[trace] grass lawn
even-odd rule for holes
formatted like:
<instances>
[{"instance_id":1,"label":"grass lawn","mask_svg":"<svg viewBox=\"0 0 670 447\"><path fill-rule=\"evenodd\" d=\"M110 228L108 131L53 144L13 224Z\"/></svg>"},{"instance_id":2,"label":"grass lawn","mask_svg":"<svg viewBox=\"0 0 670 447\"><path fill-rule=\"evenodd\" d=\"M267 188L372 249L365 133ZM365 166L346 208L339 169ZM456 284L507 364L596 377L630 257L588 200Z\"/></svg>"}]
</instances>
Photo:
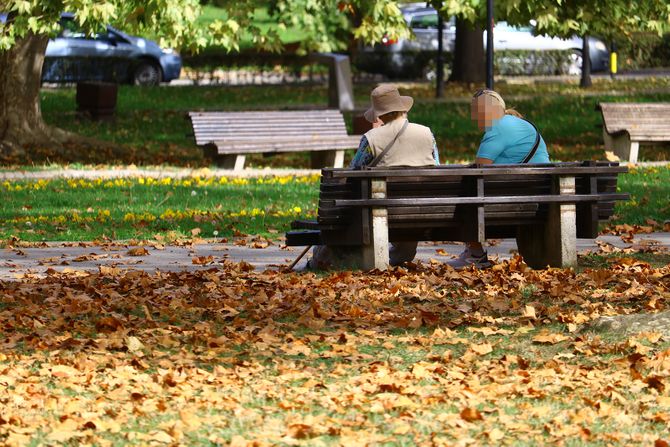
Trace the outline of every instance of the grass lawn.
<instances>
[{"instance_id":1,"label":"grass lawn","mask_svg":"<svg viewBox=\"0 0 670 447\"><path fill-rule=\"evenodd\" d=\"M327 88L320 85L286 86L141 88L121 86L116 121L96 123L77 116L75 112L74 89L42 90L42 107L46 120L51 124L89 136L114 142L121 146L119 153L113 156L103 151L84 151L73 148L64 154L56 154L49 148L39 148L31 159L20 164L55 162L163 164L205 166L211 164L194 144L186 114L189 110L241 110L294 109L308 107L325 107L327 103ZM500 84L499 89L505 97L511 98L508 102L536 123L543 133L553 159L566 161L604 158L600 114L594 110L599 101L670 101L670 81L661 78L641 81L597 81L591 93L597 96L583 96L583 91L571 84L544 84L530 85ZM451 102L437 102L432 99L432 90L429 85L413 84L403 91L418 99L410 115L412 120L431 127L436 136L442 161L471 161L481 135L470 120L468 99L471 91L461 86L449 85L447 96ZM272 157L250 156L250 164L257 166L308 166L308 155L299 153ZM640 157L644 160L670 159L670 147L641 149ZM372 85L357 85L355 91L357 104L363 107L368 103ZM651 89L657 91L665 89L666 93L642 93ZM622 96L607 96L612 91L626 94Z\"/></svg>"},{"instance_id":2,"label":"grass lawn","mask_svg":"<svg viewBox=\"0 0 670 447\"><path fill-rule=\"evenodd\" d=\"M288 230L291 221L297 218L315 218L318 198L318 176L308 177L281 177L254 179L238 179L215 177L199 177L183 179L139 179L133 178L113 180L48 180L5 182L0 184L4 200L0 204L0 240L15 237L27 241L65 241L110 239L152 239L155 235L190 236L194 229L200 229L200 237L229 237L239 232L274 238ZM631 193L632 201L618 204L612 224L631 224L649 225L650 219L656 221L655 229L660 229L665 221L670 219L670 167L634 169L629 174L620 176L620 190Z\"/></svg>"},{"instance_id":3,"label":"grass lawn","mask_svg":"<svg viewBox=\"0 0 670 447\"><path fill-rule=\"evenodd\" d=\"M0 343L0 445L116 445L349 446L546 445L595 446L667 445L670 414L670 341L666 331L648 331L637 335L587 326L596 318L664 309L670 297L667 290L668 266L657 270L642 262L622 263L578 273L557 269L533 272L513 260L494 269L458 273L439 265L369 274L342 272L326 275L249 272L243 265L227 265L195 273L125 273L114 269L98 274L52 274L46 278L0 282L0 311L4 331Z\"/></svg>"}]
</instances>

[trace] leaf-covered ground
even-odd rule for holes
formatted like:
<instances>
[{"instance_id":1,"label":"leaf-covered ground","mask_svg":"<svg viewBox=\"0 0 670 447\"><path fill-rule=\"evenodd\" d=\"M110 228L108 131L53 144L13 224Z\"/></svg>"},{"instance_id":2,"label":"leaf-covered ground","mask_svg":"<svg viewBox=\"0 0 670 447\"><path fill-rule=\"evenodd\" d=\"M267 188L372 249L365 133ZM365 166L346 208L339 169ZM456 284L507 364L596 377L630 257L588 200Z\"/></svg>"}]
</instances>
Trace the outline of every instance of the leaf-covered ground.
<instances>
[{"instance_id":1,"label":"leaf-covered ground","mask_svg":"<svg viewBox=\"0 0 670 447\"><path fill-rule=\"evenodd\" d=\"M99 274L51 274L46 277L0 284L0 445L172 445L185 444L251 446L276 445L549 445L665 445L670 417L670 339L667 333L596 333L585 328L599 316L664 311L670 299L670 265L656 269L645 263L623 257L604 269L532 271L516 258L486 271L455 272L441 263L367 274L343 272L324 275L250 271L246 264L225 264L222 268L194 273L144 273L105 268Z\"/></svg>"}]
</instances>

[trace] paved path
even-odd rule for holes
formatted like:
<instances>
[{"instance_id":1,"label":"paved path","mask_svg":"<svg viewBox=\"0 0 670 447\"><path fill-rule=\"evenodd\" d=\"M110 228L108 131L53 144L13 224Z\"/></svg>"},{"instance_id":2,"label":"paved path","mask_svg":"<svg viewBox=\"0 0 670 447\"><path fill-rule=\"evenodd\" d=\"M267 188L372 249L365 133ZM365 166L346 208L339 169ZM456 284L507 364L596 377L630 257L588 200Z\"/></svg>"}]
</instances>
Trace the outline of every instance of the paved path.
<instances>
[{"instance_id":1,"label":"paved path","mask_svg":"<svg viewBox=\"0 0 670 447\"><path fill-rule=\"evenodd\" d=\"M162 249L146 247L147 254L140 256L132 256L127 253L134 247L118 246L103 247L57 246L52 243L50 247L38 248L0 249L0 280L10 280L20 278L27 274L45 275L48 269L59 271L97 271L100 266L123 269L138 269L152 272L156 270L165 271L179 271L205 269L214 267L225 260L236 262L243 261L250 263L258 270L273 269L290 264L302 251L301 247L282 248L278 245L272 245L264 249L257 249L229 244L210 243L184 247L169 246ZM417 258L428 263L431 259L446 261L459 254L463 250L463 245L424 243L420 244ZM488 248L489 255L503 259L508 259L516 248L514 239L505 239ZM657 244L670 250L670 233L653 233L644 235L636 235L635 244ZM630 247L620 237L607 235L597 239L621 248ZM594 240L578 239L578 249L581 253L598 248Z\"/></svg>"}]
</instances>

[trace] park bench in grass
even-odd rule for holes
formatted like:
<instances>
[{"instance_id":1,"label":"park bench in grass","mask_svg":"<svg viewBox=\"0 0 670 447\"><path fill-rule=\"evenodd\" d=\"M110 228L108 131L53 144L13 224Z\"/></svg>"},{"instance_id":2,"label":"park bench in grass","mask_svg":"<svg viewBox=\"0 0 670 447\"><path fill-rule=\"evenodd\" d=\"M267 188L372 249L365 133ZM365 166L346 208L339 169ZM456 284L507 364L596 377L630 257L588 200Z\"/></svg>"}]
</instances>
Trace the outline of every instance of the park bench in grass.
<instances>
[{"instance_id":1,"label":"park bench in grass","mask_svg":"<svg viewBox=\"0 0 670 447\"><path fill-rule=\"evenodd\" d=\"M387 268L389 242L404 241L483 241L487 238L516 238L520 252L531 267L542 268L546 266L568 267L577 265L576 238L596 238L599 220L608 219L613 213L615 201L628 199L629 195L617 193L617 174L627 172L627 167L611 162L578 162L540 165L456 165L420 168L396 167L358 170L346 169L323 169L321 179L318 215L317 221L295 221L286 236L288 246L323 245L362 246L365 268Z\"/></svg>"},{"instance_id":2,"label":"park bench in grass","mask_svg":"<svg viewBox=\"0 0 670 447\"><path fill-rule=\"evenodd\" d=\"M328 166L343 167L344 150L358 148L361 136L348 135L342 113L338 110L307 110L305 111L264 111L242 112L189 112L197 145L205 146L210 155L214 156L219 164L226 168L238 170L243 169L246 154L310 151L312 168L320 168Z\"/></svg>"},{"instance_id":3,"label":"park bench in grass","mask_svg":"<svg viewBox=\"0 0 670 447\"><path fill-rule=\"evenodd\" d=\"M626 160L633 163L637 162L640 143L647 143L670 142L670 103L600 103L598 106L602 113L603 121L603 135L606 149L613 151L621 160Z\"/></svg>"}]
</instances>

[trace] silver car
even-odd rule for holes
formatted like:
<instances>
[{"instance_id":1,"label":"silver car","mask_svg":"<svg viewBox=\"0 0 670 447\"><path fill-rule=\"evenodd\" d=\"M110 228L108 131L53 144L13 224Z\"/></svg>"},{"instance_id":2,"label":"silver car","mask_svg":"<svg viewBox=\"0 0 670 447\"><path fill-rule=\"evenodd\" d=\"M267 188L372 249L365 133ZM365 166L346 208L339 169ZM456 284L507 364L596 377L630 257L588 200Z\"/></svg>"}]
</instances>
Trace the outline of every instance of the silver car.
<instances>
[{"instance_id":1,"label":"silver car","mask_svg":"<svg viewBox=\"0 0 670 447\"><path fill-rule=\"evenodd\" d=\"M85 81L106 81L144 85L153 85L179 78L182 66L181 56L171 49L161 49L158 44L150 40L139 37L130 36L110 26L101 32L92 36L88 35L78 26L73 14L63 13L60 20L60 35L48 41L42 73L43 82L59 83ZM6 14L0 14L0 22L5 22L7 18Z\"/></svg>"},{"instance_id":2,"label":"silver car","mask_svg":"<svg viewBox=\"0 0 670 447\"><path fill-rule=\"evenodd\" d=\"M374 46L366 46L360 49L361 57L357 57L357 64L361 69L369 71L380 70L390 75L412 77L425 75L431 64L438 47L438 15L436 10L422 2L403 6L401 10L408 25L413 31L415 38L396 41L386 39ZM494 50L521 50L530 51L569 50L573 52L567 67L561 67L562 71L572 74L577 74L581 71L582 57L582 39L576 36L570 39L564 39L535 34L534 24L524 27L511 26L504 22L497 22L494 29ZM609 65L609 52L604 42L599 39L589 38L592 71L606 71ZM443 45L445 52L450 53L454 50L456 30L455 17L444 22L443 35ZM520 61L509 60L524 70L531 71L535 57L529 56L526 60ZM486 30L483 37L486 48Z\"/></svg>"}]
</instances>

